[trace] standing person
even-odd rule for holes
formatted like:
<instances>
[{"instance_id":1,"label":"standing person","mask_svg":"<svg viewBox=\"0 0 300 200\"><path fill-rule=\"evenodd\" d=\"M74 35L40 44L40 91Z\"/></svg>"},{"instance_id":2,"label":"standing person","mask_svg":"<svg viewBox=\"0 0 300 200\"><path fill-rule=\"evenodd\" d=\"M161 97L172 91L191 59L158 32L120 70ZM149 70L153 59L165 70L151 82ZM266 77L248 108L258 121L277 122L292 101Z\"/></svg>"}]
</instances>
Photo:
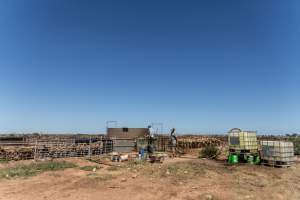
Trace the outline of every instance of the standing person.
<instances>
[{"instance_id":1,"label":"standing person","mask_svg":"<svg viewBox=\"0 0 300 200\"><path fill-rule=\"evenodd\" d=\"M175 128L172 128L171 131L171 135L170 133L171 140L172 154L173 157L176 157L176 152L177 142L177 138L175 134Z\"/></svg>"},{"instance_id":2,"label":"standing person","mask_svg":"<svg viewBox=\"0 0 300 200\"><path fill-rule=\"evenodd\" d=\"M153 138L154 138L155 131L153 127L150 125L148 126L149 136Z\"/></svg>"},{"instance_id":3,"label":"standing person","mask_svg":"<svg viewBox=\"0 0 300 200\"><path fill-rule=\"evenodd\" d=\"M151 125L148 126L149 136L148 145L147 150L149 154L152 154L154 151L154 146L153 148L154 140L155 130L153 129Z\"/></svg>"}]
</instances>

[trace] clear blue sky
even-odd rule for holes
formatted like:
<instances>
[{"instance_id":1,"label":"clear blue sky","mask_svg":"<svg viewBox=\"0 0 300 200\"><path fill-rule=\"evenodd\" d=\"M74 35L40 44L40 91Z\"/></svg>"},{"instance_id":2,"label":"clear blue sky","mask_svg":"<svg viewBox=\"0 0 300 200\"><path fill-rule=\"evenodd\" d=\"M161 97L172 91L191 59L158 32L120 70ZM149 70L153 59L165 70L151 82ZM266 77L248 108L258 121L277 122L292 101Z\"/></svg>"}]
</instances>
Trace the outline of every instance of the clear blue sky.
<instances>
[{"instance_id":1,"label":"clear blue sky","mask_svg":"<svg viewBox=\"0 0 300 200\"><path fill-rule=\"evenodd\" d=\"M29 132L33 131L54 132L104 132L106 120L118 120L122 126L145 126L151 122L163 122L166 128L176 127L181 132L195 132L222 133L233 127L268 132L284 133L300 131L300 0L247 0L165 1L161 0L143 1L106 1L28 0L0 0L0 132Z\"/></svg>"}]
</instances>

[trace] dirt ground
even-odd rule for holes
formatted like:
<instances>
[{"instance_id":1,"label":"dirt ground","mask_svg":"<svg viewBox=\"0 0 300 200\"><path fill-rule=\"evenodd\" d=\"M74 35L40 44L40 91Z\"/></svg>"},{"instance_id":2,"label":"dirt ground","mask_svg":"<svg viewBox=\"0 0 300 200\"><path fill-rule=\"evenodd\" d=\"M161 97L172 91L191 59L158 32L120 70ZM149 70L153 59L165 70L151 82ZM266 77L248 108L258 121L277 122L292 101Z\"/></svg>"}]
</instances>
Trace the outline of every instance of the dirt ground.
<instances>
[{"instance_id":1,"label":"dirt ground","mask_svg":"<svg viewBox=\"0 0 300 200\"><path fill-rule=\"evenodd\" d=\"M84 171L78 167L61 171L49 172L45 172L39 175L27 178L4 179L0 180L0 200L107 200L123 200L127 199L136 200L176 199L191 200L205 199L232 200L246 199L265 200L300 200L300 159L298 158L293 166L289 168L275 168L264 166L253 166L245 164L233 166L226 165L224 161L218 161L202 159L201 160L194 157L185 157L183 158L166 159L163 164L138 163L132 162L124 162L116 166L112 166L94 163L81 158L64 159L70 162L74 162L80 166L100 166L95 172L91 171ZM4 168L22 163L29 163L34 161L20 161L3 164L0 164L0 168Z\"/></svg>"}]
</instances>

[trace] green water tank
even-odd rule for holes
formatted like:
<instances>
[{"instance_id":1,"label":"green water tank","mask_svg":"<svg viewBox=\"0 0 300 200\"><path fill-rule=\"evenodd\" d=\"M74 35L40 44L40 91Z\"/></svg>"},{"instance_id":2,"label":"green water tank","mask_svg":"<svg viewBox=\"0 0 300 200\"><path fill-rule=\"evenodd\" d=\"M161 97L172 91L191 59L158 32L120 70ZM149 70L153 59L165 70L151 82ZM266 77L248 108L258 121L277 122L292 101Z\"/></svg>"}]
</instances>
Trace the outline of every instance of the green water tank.
<instances>
[{"instance_id":1,"label":"green water tank","mask_svg":"<svg viewBox=\"0 0 300 200\"><path fill-rule=\"evenodd\" d=\"M247 162L250 164L254 164L254 156L250 155L247 157Z\"/></svg>"},{"instance_id":2,"label":"green water tank","mask_svg":"<svg viewBox=\"0 0 300 200\"><path fill-rule=\"evenodd\" d=\"M238 156L235 154L229 154L228 159L228 163L231 164L237 164L238 162Z\"/></svg>"},{"instance_id":3,"label":"green water tank","mask_svg":"<svg viewBox=\"0 0 300 200\"><path fill-rule=\"evenodd\" d=\"M259 165L260 163L260 156L255 156L254 159L254 164Z\"/></svg>"}]
</instances>

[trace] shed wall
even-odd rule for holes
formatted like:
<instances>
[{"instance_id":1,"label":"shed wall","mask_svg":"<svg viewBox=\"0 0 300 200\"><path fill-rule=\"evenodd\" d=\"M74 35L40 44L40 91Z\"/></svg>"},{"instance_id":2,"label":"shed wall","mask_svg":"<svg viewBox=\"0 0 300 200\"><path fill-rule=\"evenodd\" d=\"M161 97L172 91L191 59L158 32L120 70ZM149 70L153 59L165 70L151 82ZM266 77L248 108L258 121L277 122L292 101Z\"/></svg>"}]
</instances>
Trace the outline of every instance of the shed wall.
<instances>
[{"instance_id":1,"label":"shed wall","mask_svg":"<svg viewBox=\"0 0 300 200\"><path fill-rule=\"evenodd\" d=\"M107 136L111 138L114 138L119 139L117 138L126 139L134 139L140 137L144 137L148 135L148 128L108 128L107 131Z\"/></svg>"}]
</instances>

